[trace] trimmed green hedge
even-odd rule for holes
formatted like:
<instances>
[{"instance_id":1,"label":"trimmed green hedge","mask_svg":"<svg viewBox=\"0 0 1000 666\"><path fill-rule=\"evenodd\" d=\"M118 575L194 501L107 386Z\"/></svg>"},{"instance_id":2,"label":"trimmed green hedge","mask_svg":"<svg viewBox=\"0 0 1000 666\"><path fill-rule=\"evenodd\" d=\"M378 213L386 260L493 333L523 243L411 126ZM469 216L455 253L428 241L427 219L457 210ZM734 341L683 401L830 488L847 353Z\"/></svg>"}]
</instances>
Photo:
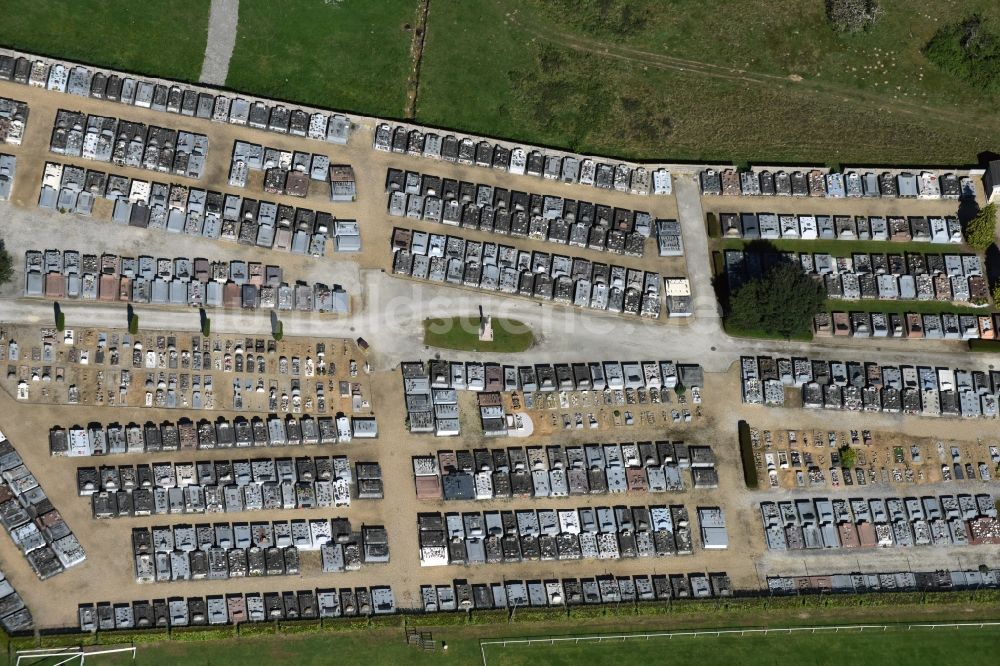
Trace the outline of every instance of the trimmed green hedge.
<instances>
[{"instance_id":1,"label":"trimmed green hedge","mask_svg":"<svg viewBox=\"0 0 1000 666\"><path fill-rule=\"evenodd\" d=\"M369 628L369 623L367 618L342 617L340 618L328 618L322 620L322 627L324 631L338 632L345 631L359 631Z\"/></svg>"},{"instance_id":2,"label":"trimmed green hedge","mask_svg":"<svg viewBox=\"0 0 1000 666\"><path fill-rule=\"evenodd\" d=\"M567 614L564 607L538 607L536 608L529 607L525 608L518 608L512 615L512 622L519 623L528 622L563 620L567 618Z\"/></svg>"},{"instance_id":3,"label":"trimmed green hedge","mask_svg":"<svg viewBox=\"0 0 1000 666\"><path fill-rule=\"evenodd\" d=\"M469 623L473 625L485 625L506 624L509 619L509 612L505 609L492 609L488 610L475 610L470 614Z\"/></svg>"},{"instance_id":4,"label":"trimmed green hedge","mask_svg":"<svg viewBox=\"0 0 1000 666\"><path fill-rule=\"evenodd\" d=\"M405 624L401 615L380 615L376 616L372 615L369 620L369 626L375 628L396 628L401 627Z\"/></svg>"},{"instance_id":5,"label":"trimmed green hedge","mask_svg":"<svg viewBox=\"0 0 1000 666\"><path fill-rule=\"evenodd\" d=\"M278 633L283 634L290 634L313 633L321 631L322 625L321 621L317 619L315 620L295 620L278 623Z\"/></svg>"},{"instance_id":6,"label":"trimmed green hedge","mask_svg":"<svg viewBox=\"0 0 1000 666\"><path fill-rule=\"evenodd\" d=\"M73 633L64 633L42 634L39 641L40 647L45 648L70 647L89 645L93 645L95 641L95 635L91 633L83 633L75 632Z\"/></svg>"},{"instance_id":7,"label":"trimmed green hedge","mask_svg":"<svg viewBox=\"0 0 1000 666\"><path fill-rule=\"evenodd\" d=\"M235 637L236 633L235 627L230 625L224 626L202 626L178 628L170 631L170 640L186 642L217 640L223 640Z\"/></svg>"},{"instance_id":8,"label":"trimmed green hedge","mask_svg":"<svg viewBox=\"0 0 1000 666\"><path fill-rule=\"evenodd\" d=\"M247 637L267 635L274 635L277 631L278 625L274 622L257 622L253 623L243 623L238 625L238 635Z\"/></svg>"},{"instance_id":9,"label":"trimmed green hedge","mask_svg":"<svg viewBox=\"0 0 1000 666\"><path fill-rule=\"evenodd\" d=\"M757 472L757 467L754 458L751 437L751 431L750 427L746 421L742 420L738 422L738 434L742 465L745 482L746 487L751 490L756 490L759 486L759 482Z\"/></svg>"},{"instance_id":10,"label":"trimmed green hedge","mask_svg":"<svg viewBox=\"0 0 1000 666\"><path fill-rule=\"evenodd\" d=\"M406 615L406 626L420 627L435 626L439 627L464 625L468 623L468 614L464 611L456 611L452 612L438 612L434 613Z\"/></svg>"}]
</instances>

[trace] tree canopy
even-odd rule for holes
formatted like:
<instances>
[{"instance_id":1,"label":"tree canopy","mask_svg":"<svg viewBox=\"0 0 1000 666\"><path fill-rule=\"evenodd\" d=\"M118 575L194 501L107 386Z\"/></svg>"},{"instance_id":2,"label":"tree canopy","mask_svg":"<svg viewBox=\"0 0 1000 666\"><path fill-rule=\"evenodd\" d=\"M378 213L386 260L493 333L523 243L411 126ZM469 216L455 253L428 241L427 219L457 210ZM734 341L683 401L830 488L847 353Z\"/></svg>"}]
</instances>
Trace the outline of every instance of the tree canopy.
<instances>
[{"instance_id":1,"label":"tree canopy","mask_svg":"<svg viewBox=\"0 0 1000 666\"><path fill-rule=\"evenodd\" d=\"M852 468L855 466L856 458L856 451L849 446L844 446L839 449L840 462L841 468Z\"/></svg>"},{"instance_id":2,"label":"tree canopy","mask_svg":"<svg viewBox=\"0 0 1000 666\"><path fill-rule=\"evenodd\" d=\"M821 285L806 274L798 264L782 263L773 267L759 278L746 283L730 296L726 322L728 327L737 332L755 332L774 337L790 338L809 334L814 316L824 309L826 295Z\"/></svg>"},{"instance_id":3,"label":"tree canopy","mask_svg":"<svg viewBox=\"0 0 1000 666\"><path fill-rule=\"evenodd\" d=\"M984 250L990 246L994 241L996 224L996 203L990 203L983 207L976 216L967 223L965 232L967 242L972 246L980 250Z\"/></svg>"},{"instance_id":4,"label":"tree canopy","mask_svg":"<svg viewBox=\"0 0 1000 666\"><path fill-rule=\"evenodd\" d=\"M0 240L0 285L5 284L11 280L13 276L13 261L10 254L7 252L2 240Z\"/></svg>"}]
</instances>

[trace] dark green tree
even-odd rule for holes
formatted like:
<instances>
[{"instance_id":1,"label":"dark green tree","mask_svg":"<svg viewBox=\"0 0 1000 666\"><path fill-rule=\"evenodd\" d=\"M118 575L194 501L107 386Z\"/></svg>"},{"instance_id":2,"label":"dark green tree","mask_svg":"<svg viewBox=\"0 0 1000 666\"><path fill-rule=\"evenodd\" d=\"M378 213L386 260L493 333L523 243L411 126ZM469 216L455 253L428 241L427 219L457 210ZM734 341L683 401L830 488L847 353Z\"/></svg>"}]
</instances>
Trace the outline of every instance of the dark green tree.
<instances>
[{"instance_id":1,"label":"dark green tree","mask_svg":"<svg viewBox=\"0 0 1000 666\"><path fill-rule=\"evenodd\" d=\"M791 263L781 263L768 270L762 277L748 282L731 295L726 320L727 326L735 332L746 331L757 331L769 336L788 338L809 334L814 316L824 310L825 294L821 285L806 274L799 265Z\"/></svg>"},{"instance_id":2,"label":"dark green tree","mask_svg":"<svg viewBox=\"0 0 1000 666\"><path fill-rule=\"evenodd\" d=\"M990 203L983 207L976 216L967 223L965 233L967 242L976 249L983 250L987 249L994 241L997 218L996 211L996 203Z\"/></svg>"},{"instance_id":3,"label":"dark green tree","mask_svg":"<svg viewBox=\"0 0 1000 666\"><path fill-rule=\"evenodd\" d=\"M5 284L11 280L13 276L13 261L11 255L7 252L2 240L0 240L0 285Z\"/></svg>"},{"instance_id":4,"label":"dark green tree","mask_svg":"<svg viewBox=\"0 0 1000 666\"><path fill-rule=\"evenodd\" d=\"M856 451L849 446L844 446L839 449L840 463L841 467L846 469L853 468L856 462Z\"/></svg>"}]
</instances>

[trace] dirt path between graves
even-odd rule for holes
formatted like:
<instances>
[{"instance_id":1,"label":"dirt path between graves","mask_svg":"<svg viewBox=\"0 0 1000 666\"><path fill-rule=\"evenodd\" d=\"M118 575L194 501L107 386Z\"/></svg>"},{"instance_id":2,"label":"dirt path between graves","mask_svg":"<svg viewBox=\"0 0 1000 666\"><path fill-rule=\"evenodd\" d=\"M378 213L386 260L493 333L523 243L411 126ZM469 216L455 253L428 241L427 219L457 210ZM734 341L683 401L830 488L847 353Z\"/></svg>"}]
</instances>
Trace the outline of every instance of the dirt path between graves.
<instances>
[{"instance_id":1,"label":"dirt path between graves","mask_svg":"<svg viewBox=\"0 0 1000 666\"><path fill-rule=\"evenodd\" d=\"M415 118L417 103L419 92L420 74L426 36L426 31L430 4L430 0L421 0L417 12L417 23L414 28L411 49L412 67L407 87L407 103L405 113L405 118L411 120Z\"/></svg>"},{"instance_id":2,"label":"dirt path between graves","mask_svg":"<svg viewBox=\"0 0 1000 666\"><path fill-rule=\"evenodd\" d=\"M205 54L199 81L206 84L221 86L225 84L228 73L230 60L234 50L238 23L239 0L212 0L210 12Z\"/></svg>"},{"instance_id":3,"label":"dirt path between graves","mask_svg":"<svg viewBox=\"0 0 1000 666\"><path fill-rule=\"evenodd\" d=\"M880 110L915 115L931 114L974 129L982 129L983 124L1000 127L1000 119L990 114L979 114L973 119L966 113L958 113L936 106L889 99L880 94L847 86L793 77L755 72L712 63L647 51L614 43L558 31L548 24L520 20L519 12L511 12L507 18L534 38L552 43L572 50L655 68L684 72L705 77L772 86L790 86L828 96L834 101L842 103L850 100L867 102L876 105Z\"/></svg>"}]
</instances>

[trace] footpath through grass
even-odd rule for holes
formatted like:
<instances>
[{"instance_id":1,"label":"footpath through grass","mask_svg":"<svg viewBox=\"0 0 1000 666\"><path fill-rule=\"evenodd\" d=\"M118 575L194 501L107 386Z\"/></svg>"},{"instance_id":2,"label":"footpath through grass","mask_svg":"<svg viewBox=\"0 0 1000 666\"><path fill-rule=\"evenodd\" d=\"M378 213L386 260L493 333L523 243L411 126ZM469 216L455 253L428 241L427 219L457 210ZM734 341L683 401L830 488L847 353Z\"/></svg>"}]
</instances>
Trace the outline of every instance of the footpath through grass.
<instances>
[{"instance_id":1,"label":"footpath through grass","mask_svg":"<svg viewBox=\"0 0 1000 666\"><path fill-rule=\"evenodd\" d=\"M149 0L142 2L130 0L4 0L0 32L0 45L48 56L154 76L195 82L200 74L206 44L210 1L206 0Z\"/></svg>"},{"instance_id":2,"label":"footpath through grass","mask_svg":"<svg viewBox=\"0 0 1000 666\"><path fill-rule=\"evenodd\" d=\"M479 318L456 317L444 319L428 319L424 321L424 344L431 347L464 351L507 353L525 351L534 344L534 336L529 327L517 320L498 318L492 318L493 342L484 342L479 340Z\"/></svg>"}]
</instances>

